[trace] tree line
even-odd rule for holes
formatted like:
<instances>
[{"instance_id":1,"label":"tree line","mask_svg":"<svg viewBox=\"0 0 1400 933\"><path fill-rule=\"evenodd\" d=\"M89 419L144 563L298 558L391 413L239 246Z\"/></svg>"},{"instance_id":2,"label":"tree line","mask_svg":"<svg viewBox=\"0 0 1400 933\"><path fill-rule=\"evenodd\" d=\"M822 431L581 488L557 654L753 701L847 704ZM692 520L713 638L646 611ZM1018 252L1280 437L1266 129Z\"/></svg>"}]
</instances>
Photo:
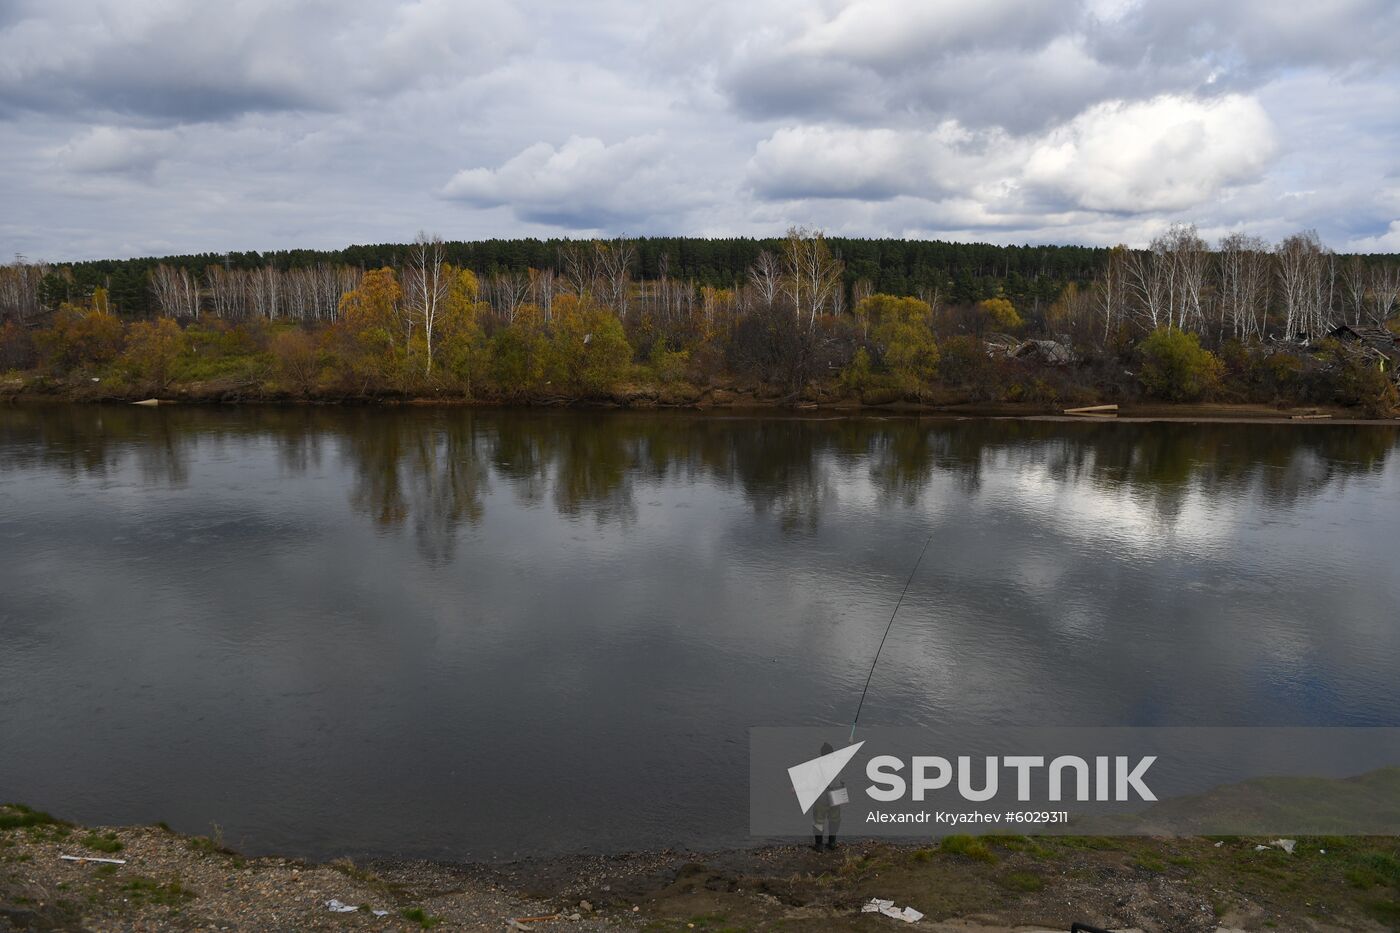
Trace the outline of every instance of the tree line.
<instances>
[{"instance_id":1,"label":"tree line","mask_svg":"<svg viewBox=\"0 0 1400 933\"><path fill-rule=\"evenodd\" d=\"M1190 225L1175 225L1144 249L1030 248L845 240L797 227L775 240L632 239L454 244L424 233L406 247L356 248L389 261L377 266L336 261L321 253L247 254L200 266L200 257L47 267L20 261L0 269L0 368L102 380L103 374L162 390L174 382L233 379L300 394L458 394L494 397L604 397L622 383L677 387L680 394L737 381L767 385L792 398L835 393L876 400L945 398L952 391L974 400L1059 402L1143 391L1176 401L1225 394L1389 405L1385 360L1358 360L1342 349L1300 352L1342 322L1389 326L1400 307L1400 265L1390 256L1339 256L1308 231L1273 244L1239 233L1212 247ZM141 276L142 313L121 292L121 267ZM1064 348L1024 360L1009 351L1028 337ZM673 253L680 270L733 273L722 285L672 269ZM914 256L916 288L883 288L880 282L902 281ZM934 270L922 260L944 254L961 265ZM1076 363L1048 373L1034 362ZM884 266L861 257L874 248Z\"/></svg>"},{"instance_id":2,"label":"tree line","mask_svg":"<svg viewBox=\"0 0 1400 933\"><path fill-rule=\"evenodd\" d=\"M1049 304L1069 281L1084 285L1094 276L1105 250L1078 246L1000 246L933 241L828 237L829 248L843 261L842 284L847 297L858 289L913 296L935 294L950 301L974 301L1003 294L1022 305ZM358 271L404 265L412 246L403 243L354 246L332 251L303 250L214 253L66 263L18 262L4 269L3 276L21 295L0 294L0 318L88 297L98 286L106 289L113 307L125 317L151 317L165 312L150 282L158 266L172 271L160 274L184 276L199 289L212 289L213 268L241 273L347 267ZM691 288L732 288L748 279L750 269L763 253L779 253L786 238L723 238L643 237L608 241L628 251L633 281L682 283ZM523 239L443 242L444 260L459 268L470 269L485 283L499 277L509 283L532 270L561 273L568 257L585 244L570 239Z\"/></svg>"}]
</instances>

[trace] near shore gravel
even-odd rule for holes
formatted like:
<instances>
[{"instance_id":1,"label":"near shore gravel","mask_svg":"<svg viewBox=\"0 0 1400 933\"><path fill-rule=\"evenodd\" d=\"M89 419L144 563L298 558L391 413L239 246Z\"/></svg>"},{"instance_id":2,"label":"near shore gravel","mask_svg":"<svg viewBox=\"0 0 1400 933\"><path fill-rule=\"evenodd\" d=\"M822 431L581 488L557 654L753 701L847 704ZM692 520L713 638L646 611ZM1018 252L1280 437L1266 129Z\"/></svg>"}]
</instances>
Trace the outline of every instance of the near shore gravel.
<instances>
[{"instance_id":1,"label":"near shore gravel","mask_svg":"<svg viewBox=\"0 0 1400 933\"><path fill-rule=\"evenodd\" d=\"M1303 840L1289 853L1253 840L1004 837L993 841L951 836L940 845L906 846L857 842L823 853L798 845L710 853L660 852L539 859L500 864L454 864L402 860L336 861L318 864L278 857L245 857L208 838L180 835L162 827L78 827L23 808L0 805L0 930L149 931L491 930L578 931L623 929L715 933L753 929L895 931L905 923L860 910L873 896L894 900L928 914L909 928L927 933L1024 933L1067 930L1073 920L1142 933L1236 933L1240 931L1385 931L1400 917L1400 850L1395 839ZM63 860L63 855L123 862Z\"/></svg>"}]
</instances>

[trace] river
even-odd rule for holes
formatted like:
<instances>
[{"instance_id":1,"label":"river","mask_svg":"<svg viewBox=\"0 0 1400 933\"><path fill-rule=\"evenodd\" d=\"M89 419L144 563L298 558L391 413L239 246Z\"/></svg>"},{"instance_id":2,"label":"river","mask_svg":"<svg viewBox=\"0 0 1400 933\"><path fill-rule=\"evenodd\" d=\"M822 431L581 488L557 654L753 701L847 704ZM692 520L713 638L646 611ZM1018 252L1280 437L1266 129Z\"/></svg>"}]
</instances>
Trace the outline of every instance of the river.
<instances>
[{"instance_id":1,"label":"river","mask_svg":"<svg viewBox=\"0 0 1400 933\"><path fill-rule=\"evenodd\" d=\"M748 728L849 722L877 644L921 546L932 536L872 681L861 723L911 725L940 722L1069 725L1400 725L1400 461L1397 430L1374 426L1109 423L295 407L24 406L0 407L0 795L90 823L165 822L255 853L396 855L472 859L661 847L746 845Z\"/></svg>"}]
</instances>

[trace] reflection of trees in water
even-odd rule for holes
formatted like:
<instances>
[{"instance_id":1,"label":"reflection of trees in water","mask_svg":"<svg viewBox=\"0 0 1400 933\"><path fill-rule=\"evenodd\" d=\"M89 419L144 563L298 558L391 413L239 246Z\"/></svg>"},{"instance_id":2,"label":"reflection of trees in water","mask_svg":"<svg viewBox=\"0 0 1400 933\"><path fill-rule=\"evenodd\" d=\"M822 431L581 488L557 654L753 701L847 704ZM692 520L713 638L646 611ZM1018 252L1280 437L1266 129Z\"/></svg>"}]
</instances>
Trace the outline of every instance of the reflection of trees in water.
<instances>
[{"instance_id":1,"label":"reflection of trees in water","mask_svg":"<svg viewBox=\"0 0 1400 933\"><path fill-rule=\"evenodd\" d=\"M344 431L342 449L355 477L350 496L353 508L368 515L380 527L398 527L411 518L418 546L428 560L449 561L454 551L459 527L477 525L485 514L481 498L487 486L489 473L484 458L478 454L476 430L470 414L424 420L414 417L380 417L364 412L353 430Z\"/></svg>"},{"instance_id":2,"label":"reflection of trees in water","mask_svg":"<svg viewBox=\"0 0 1400 933\"><path fill-rule=\"evenodd\" d=\"M370 517L377 527L392 527L400 525L407 517L409 509L400 465L405 458L406 433L402 424L393 419L366 418L344 434L342 453L354 475L350 499L353 509Z\"/></svg>"},{"instance_id":3,"label":"reflection of trees in water","mask_svg":"<svg viewBox=\"0 0 1400 933\"><path fill-rule=\"evenodd\" d=\"M415 532L420 547L428 558L446 561L453 556L459 525L476 526L482 519L484 512L481 496L487 487L489 474L485 461L478 453L475 434L469 421L464 425L454 425L440 432L419 431L415 439L409 469L410 508L414 518Z\"/></svg>"},{"instance_id":4,"label":"reflection of trees in water","mask_svg":"<svg viewBox=\"0 0 1400 933\"><path fill-rule=\"evenodd\" d=\"M556 432L541 431L531 424L534 419L498 417L482 418L483 430L493 468L497 474L508 481L518 498L526 504L534 504L544 501L548 490L550 467L553 456L550 443Z\"/></svg>"},{"instance_id":5,"label":"reflection of trees in water","mask_svg":"<svg viewBox=\"0 0 1400 933\"><path fill-rule=\"evenodd\" d=\"M481 417L480 429L493 467L525 504L543 503L552 490L554 507L562 515L573 517L589 514L601 521L614 520L629 522L636 516L632 479L639 468L639 457L645 439L611 416L574 413L544 415L499 413Z\"/></svg>"},{"instance_id":6,"label":"reflection of trees in water","mask_svg":"<svg viewBox=\"0 0 1400 933\"><path fill-rule=\"evenodd\" d=\"M708 450L707 464L717 477L727 483L736 484L758 514L775 514L785 531L816 529L823 508L834 493L829 478L832 465L827 462L833 439L829 422L808 421L800 419L744 419L729 422L725 446Z\"/></svg>"},{"instance_id":7,"label":"reflection of trees in water","mask_svg":"<svg viewBox=\"0 0 1400 933\"><path fill-rule=\"evenodd\" d=\"M560 514L571 517L590 514L600 521L616 520L625 524L635 519L636 507L633 495L632 472L637 463L641 437L607 416L584 416L575 422L561 424L562 419L551 419L551 425L558 433L551 446L555 457L554 486L554 503Z\"/></svg>"},{"instance_id":8,"label":"reflection of trees in water","mask_svg":"<svg viewBox=\"0 0 1400 933\"><path fill-rule=\"evenodd\" d=\"M458 529L479 523L491 471L525 504L550 502L561 515L631 522L640 487L708 478L738 489L757 513L774 515L788 532L814 528L839 491L838 471L864 468L881 502L907 508L918 504L935 476L953 479L971 495L989 470L1037 470L1057 484L1127 495L1166 524L1175 523L1192 495L1214 501L1254 497L1273 508L1285 507L1382 469L1398 435L1387 427L1161 423L1155 424L899 419L734 418L719 416L498 412L255 407L238 409L14 405L0 412L0 469L49 469L66 476L109 477L131 469L148 485L184 485L199 446L272 438L282 469L295 476L318 466L326 437L335 439L352 476L352 506L379 526L396 527L411 522L425 555L449 559Z\"/></svg>"},{"instance_id":9,"label":"reflection of trees in water","mask_svg":"<svg viewBox=\"0 0 1400 933\"><path fill-rule=\"evenodd\" d=\"M13 405L0 408L0 469L43 468L70 477L111 478L130 468L135 470L143 483L178 486L188 482L188 460L197 440L185 430L180 418L171 410L133 406Z\"/></svg>"},{"instance_id":10,"label":"reflection of trees in water","mask_svg":"<svg viewBox=\"0 0 1400 933\"><path fill-rule=\"evenodd\" d=\"M1059 484L1088 487L1114 494L1124 493L1167 525L1176 522L1190 496L1204 497L1208 503L1254 497L1273 507L1287 507L1356 476L1378 474L1400 435L1387 427L1155 423L1068 424L1043 422L967 422L938 429L963 436L947 447L947 460L940 456L939 466L956 472L977 471L992 467L1036 467Z\"/></svg>"}]
</instances>

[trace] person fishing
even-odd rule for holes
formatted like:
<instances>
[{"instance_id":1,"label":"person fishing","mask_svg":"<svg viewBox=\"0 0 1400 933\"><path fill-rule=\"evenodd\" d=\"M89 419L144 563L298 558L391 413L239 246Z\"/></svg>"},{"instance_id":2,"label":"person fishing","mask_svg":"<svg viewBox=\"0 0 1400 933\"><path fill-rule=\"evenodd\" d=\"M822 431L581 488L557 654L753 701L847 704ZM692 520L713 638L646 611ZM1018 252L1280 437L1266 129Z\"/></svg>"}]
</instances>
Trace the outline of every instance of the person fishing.
<instances>
[{"instance_id":1,"label":"person fishing","mask_svg":"<svg viewBox=\"0 0 1400 933\"><path fill-rule=\"evenodd\" d=\"M841 802L847 798L844 781L838 780L822 794L812 808L814 840L813 849L819 851L837 849L836 837L841 823ZM833 747L828 743L823 743L820 754L824 756L833 753ZM823 842L824 834L826 838L824 847Z\"/></svg>"},{"instance_id":2,"label":"person fishing","mask_svg":"<svg viewBox=\"0 0 1400 933\"><path fill-rule=\"evenodd\" d=\"M813 848L819 851L823 849L836 850L836 835L839 830L841 815L841 804L848 801L849 795L844 782L837 780L817 801L812 808L814 841ZM933 538L931 533L925 540L903 589L895 605L870 667L850 728L850 741L854 742L858 722L879 659L904 599ZM828 743L823 743L821 755L833 754L833 747ZM823 835L827 836L823 847Z\"/></svg>"}]
</instances>

